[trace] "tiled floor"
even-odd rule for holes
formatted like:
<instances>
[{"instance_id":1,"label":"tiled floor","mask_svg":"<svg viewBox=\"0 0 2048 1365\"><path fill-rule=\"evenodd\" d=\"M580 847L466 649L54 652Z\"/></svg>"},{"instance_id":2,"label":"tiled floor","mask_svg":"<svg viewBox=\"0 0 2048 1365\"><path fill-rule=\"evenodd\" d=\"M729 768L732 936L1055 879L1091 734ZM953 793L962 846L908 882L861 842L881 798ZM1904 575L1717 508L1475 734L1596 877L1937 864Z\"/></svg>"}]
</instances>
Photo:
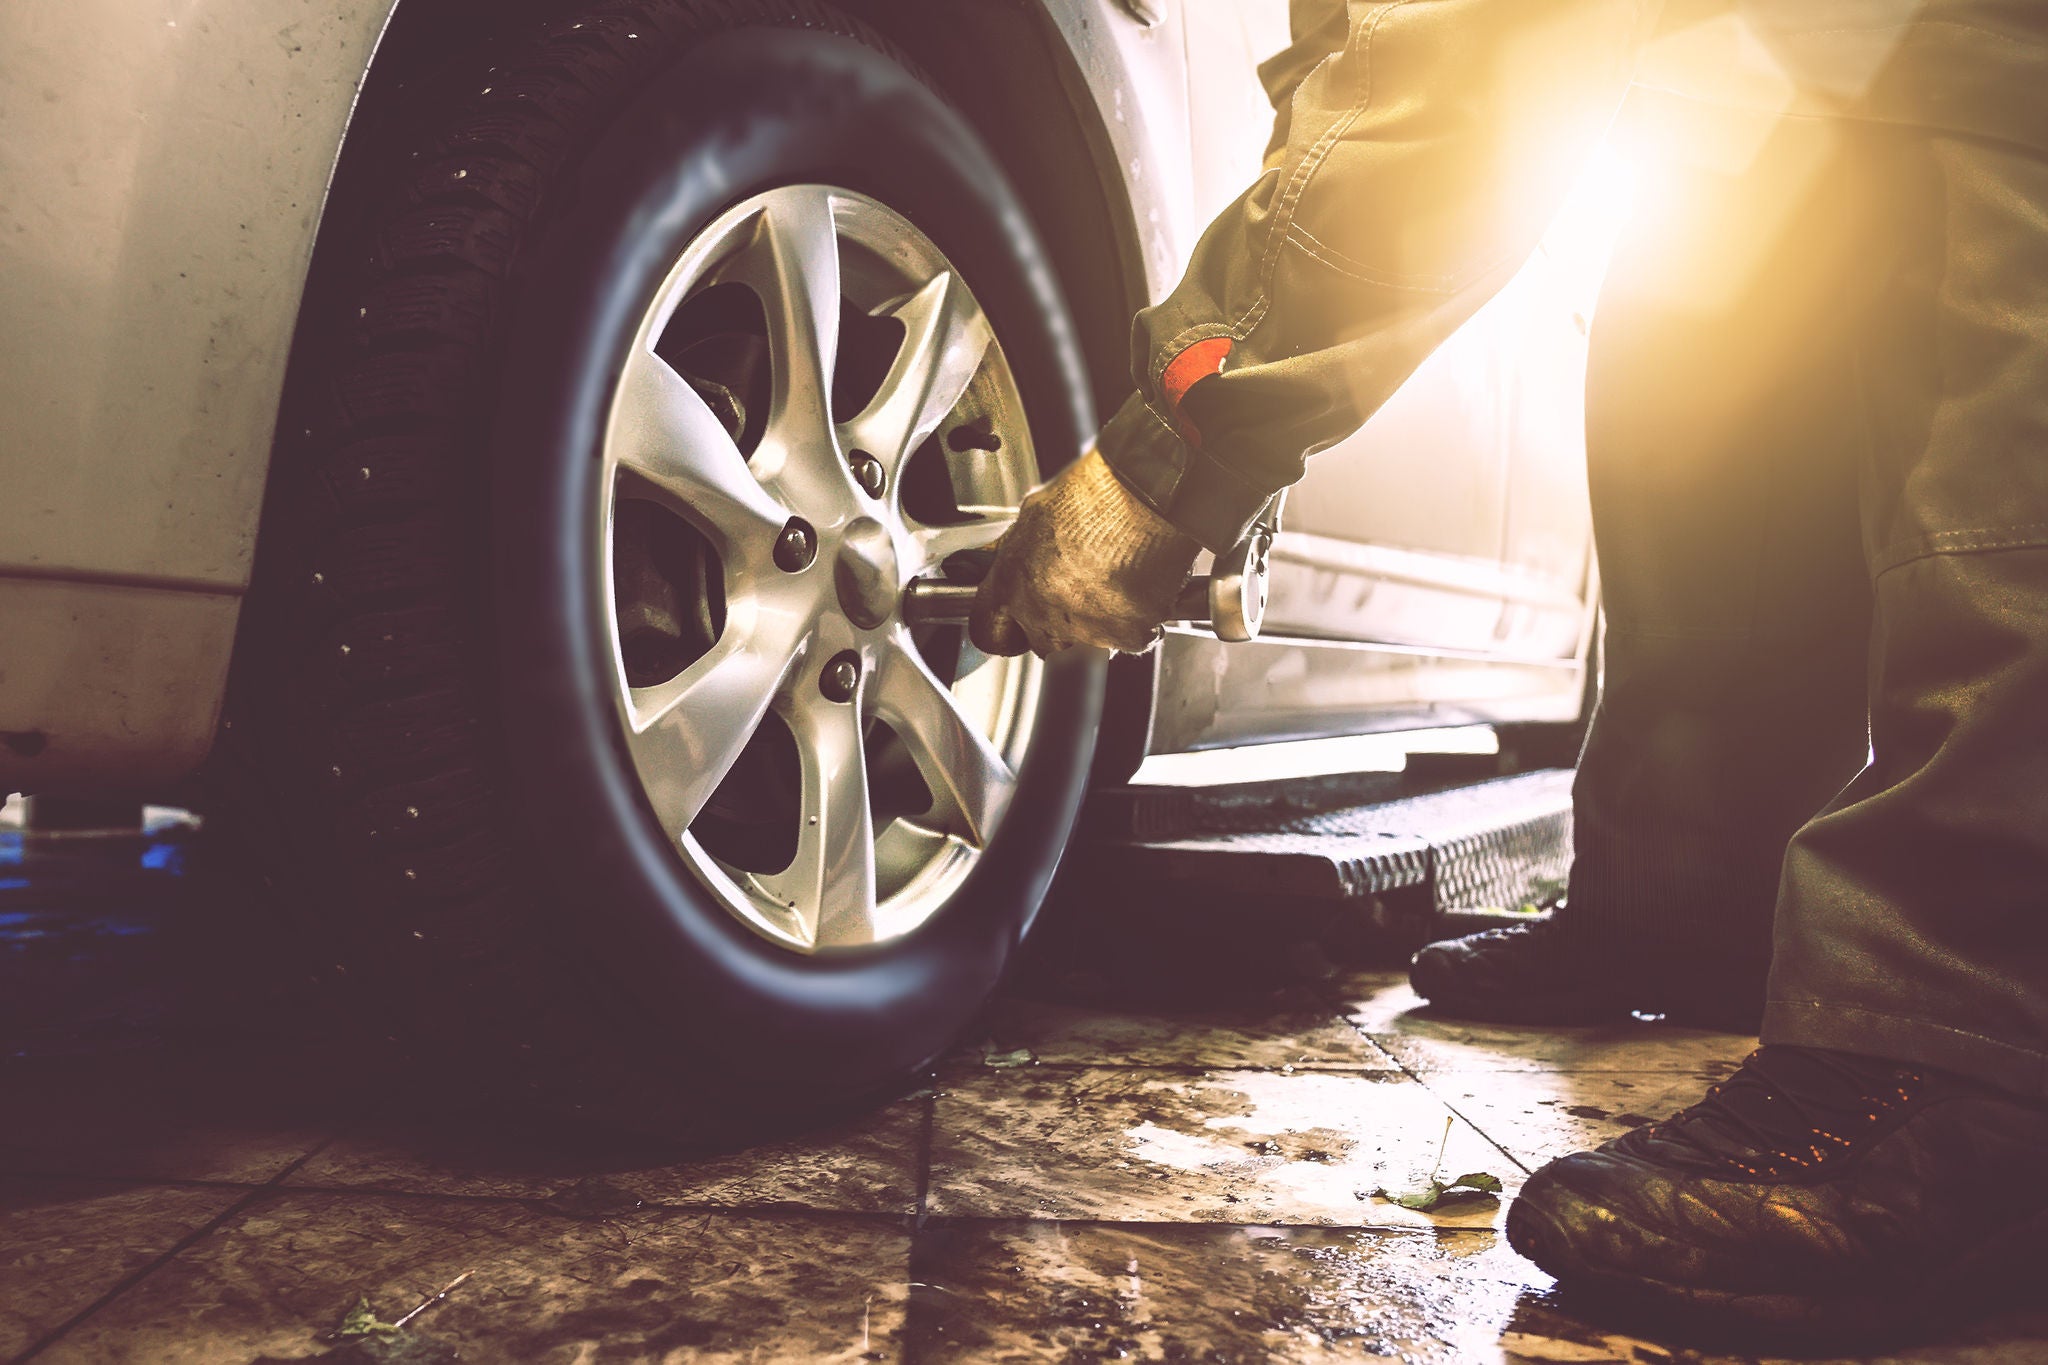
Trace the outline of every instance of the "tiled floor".
<instances>
[{"instance_id":1,"label":"tiled floor","mask_svg":"<svg viewBox=\"0 0 2048 1365\"><path fill-rule=\"evenodd\" d=\"M1373 1195L1442 1167L1498 1175L1509 1197L1537 1164L1686 1104L1740 1061L1751 1040L1648 1024L1527 1032L1431 1019L1393 972L1188 1005L1135 1005L1103 962L1063 1004L1019 991L915 1093L805 1137L689 1159L642 1150L574 1151L528 1134L424 1131L393 1117L359 1067L324 1068L317 1044L273 1039L260 1050L173 1046L199 997L207 1020L272 1011L211 989L206 952L174 943L182 837L57 843L30 869L18 833L0 833L0 1360L178 1362L702 1361L1289 1362L1393 1357L1413 1361L1702 1362L1722 1359L1580 1318L1498 1235L1503 1204L1485 1196L1427 1216ZM2026 1304L2017 1316L1961 1327L1885 1358L1934 1362L2048 1362L2048 1312ZM359 1308L404 1330L345 1336L338 1329Z\"/></svg>"},{"instance_id":2,"label":"tiled floor","mask_svg":"<svg viewBox=\"0 0 2048 1365\"><path fill-rule=\"evenodd\" d=\"M1455 1026L1423 1016L1397 976L1382 972L1198 1011L1009 1001L996 1012L987 1042L950 1057L924 1091L811 1137L703 1159L566 1157L501 1137L424 1135L390 1123L316 1121L269 1058L211 1058L198 1073L155 1056L15 1063L0 1082L0 1357L56 1362L445 1361L1323 1361L1389 1356L1418 1361L1698 1361L1710 1358L1575 1318L1497 1234L1503 1205L1485 1197L1432 1217L1373 1196L1431 1167L1494 1172L1510 1191L1540 1161L1685 1102L1739 1061L1750 1040L1647 1024L1539 1033ZM1889 1358L1930 1362L2048 1360L2048 1314L1975 1325ZM354 1307L396 1320L454 1284L396 1334L336 1335Z\"/></svg>"}]
</instances>

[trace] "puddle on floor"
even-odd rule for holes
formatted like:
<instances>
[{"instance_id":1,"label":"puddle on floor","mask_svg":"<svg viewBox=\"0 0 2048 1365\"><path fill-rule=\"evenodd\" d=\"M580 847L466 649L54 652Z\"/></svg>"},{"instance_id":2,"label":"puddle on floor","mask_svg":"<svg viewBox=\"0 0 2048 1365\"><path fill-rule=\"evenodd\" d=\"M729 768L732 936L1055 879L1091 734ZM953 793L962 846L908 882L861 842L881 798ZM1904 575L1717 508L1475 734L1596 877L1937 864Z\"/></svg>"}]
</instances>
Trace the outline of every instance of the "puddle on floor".
<instances>
[{"instance_id":1,"label":"puddle on floor","mask_svg":"<svg viewBox=\"0 0 2048 1365\"><path fill-rule=\"evenodd\" d=\"M1187 1173L1237 1173L1254 1177L1268 1197L1333 1208L1371 1199L1371 1191L1383 1187L1396 1190L1417 1187L1429 1178L1440 1150L1447 1161L1467 1161L1444 1175L1462 1174L1474 1160L1504 1165L1471 1131L1453 1122L1450 1132L1460 1138L1452 1151L1441 1128L1432 1129L1423 1118L1403 1113L1397 1129L1388 1123L1387 1105L1360 1104L1359 1095L1406 1094L1383 1083L1366 1082L1367 1091L1353 1077L1255 1072L1217 1073L1185 1088L1193 1113L1180 1115L1172 1128L1148 1119L1124 1131L1131 1157Z\"/></svg>"},{"instance_id":2,"label":"puddle on floor","mask_svg":"<svg viewBox=\"0 0 2048 1365\"><path fill-rule=\"evenodd\" d=\"M1191 1076L1106 1069L1041 1070L1026 1080L1013 1073L984 1073L943 1087L935 1109L929 1211L942 1216L1019 1217L1417 1227L1493 1225L1501 1206L1493 1199L1473 1201L1439 1215L1420 1214L1373 1195L1376 1188L1409 1189L1423 1183L1440 1157L1445 1176L1486 1171L1515 1189L1522 1174L1513 1162L1462 1120L1444 1126L1450 1111L1421 1085L1396 1073L1227 1071Z\"/></svg>"},{"instance_id":3,"label":"puddle on floor","mask_svg":"<svg viewBox=\"0 0 2048 1365\"><path fill-rule=\"evenodd\" d=\"M905 1341L908 1361L1057 1362L1141 1361L1257 1365L1388 1358L1425 1365L1791 1365L1842 1365L1879 1360L1892 1365L2031 1365L2048 1360L2048 1314L2029 1308L1996 1320L1948 1328L1938 1341L1899 1344L1882 1356L1815 1353L1787 1359L1758 1343L1684 1344L1631 1335L1622 1323L1560 1296L1551 1280L1489 1231L1004 1221L936 1224L921 1230L913 1254Z\"/></svg>"},{"instance_id":4,"label":"puddle on floor","mask_svg":"<svg viewBox=\"0 0 2048 1365\"><path fill-rule=\"evenodd\" d=\"M1549 1282L1487 1232L1388 1232L1330 1228L1002 1223L926 1229L914 1257L907 1337L912 1360L983 1360L1292 1362L1385 1357L1422 1361L1482 1360L1493 1353L1522 1296Z\"/></svg>"}]
</instances>

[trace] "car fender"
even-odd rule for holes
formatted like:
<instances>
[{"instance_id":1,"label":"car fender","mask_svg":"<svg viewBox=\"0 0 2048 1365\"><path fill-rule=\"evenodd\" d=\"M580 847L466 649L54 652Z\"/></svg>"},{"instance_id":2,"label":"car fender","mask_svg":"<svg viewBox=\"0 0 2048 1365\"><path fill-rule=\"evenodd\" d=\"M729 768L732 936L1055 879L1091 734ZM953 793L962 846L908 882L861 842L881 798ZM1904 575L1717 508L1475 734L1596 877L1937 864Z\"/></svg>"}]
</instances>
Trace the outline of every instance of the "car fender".
<instances>
[{"instance_id":1,"label":"car fender","mask_svg":"<svg viewBox=\"0 0 2048 1365\"><path fill-rule=\"evenodd\" d=\"M358 98L402 0L143 0L81 0L69 6L0 6L0 120L10 130L0 180L0 412L0 657L0 790L95 790L166 783L193 770L211 747L241 598L247 587L285 372L326 197ZM1155 299L1171 287L1196 239L1180 6L1147 25L1107 0L1043 0L1032 12L1065 45L1102 132L1096 170L1130 214L1135 291ZM403 0L456 17L462 6Z\"/></svg>"},{"instance_id":2,"label":"car fender","mask_svg":"<svg viewBox=\"0 0 2048 1365\"><path fill-rule=\"evenodd\" d=\"M75 0L75 4L0 6L0 124L9 130L0 175L0 404L0 637L0 790L147 784L190 770L211 742L240 595L246 587L283 376L329 175L392 0L286 4L268 0Z\"/></svg>"}]
</instances>

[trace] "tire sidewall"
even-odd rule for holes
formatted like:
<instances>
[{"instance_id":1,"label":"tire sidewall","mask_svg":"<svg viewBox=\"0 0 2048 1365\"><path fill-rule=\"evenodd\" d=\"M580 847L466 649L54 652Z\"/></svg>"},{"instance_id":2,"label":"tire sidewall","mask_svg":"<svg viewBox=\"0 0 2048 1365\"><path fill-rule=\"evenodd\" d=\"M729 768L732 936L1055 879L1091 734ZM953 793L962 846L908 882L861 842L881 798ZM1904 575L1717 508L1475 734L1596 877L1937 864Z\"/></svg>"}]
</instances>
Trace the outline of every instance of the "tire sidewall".
<instances>
[{"instance_id":1,"label":"tire sidewall","mask_svg":"<svg viewBox=\"0 0 2048 1365\"><path fill-rule=\"evenodd\" d=\"M493 451L495 581L500 585L498 639L508 765L522 819L545 865L552 929L568 955L596 969L653 1058L683 1061L730 1089L784 1091L795 1106L888 1084L927 1060L962 1029L996 985L1043 897L1084 792L1103 683L1100 656L1073 654L1046 668L1037 727L1004 826L957 893L920 931L872 950L810 958L775 946L745 927L688 873L647 806L615 719L597 551L601 438L616 376L645 308L689 241L731 204L781 184L822 183L870 195L909 219L945 252L988 314L1022 388L1041 465L1070 459L1093 431L1077 351L1045 259L995 163L961 119L903 67L856 40L815 32L749 28L704 40L659 74L555 186L522 264L506 332L505 386Z\"/></svg>"}]
</instances>

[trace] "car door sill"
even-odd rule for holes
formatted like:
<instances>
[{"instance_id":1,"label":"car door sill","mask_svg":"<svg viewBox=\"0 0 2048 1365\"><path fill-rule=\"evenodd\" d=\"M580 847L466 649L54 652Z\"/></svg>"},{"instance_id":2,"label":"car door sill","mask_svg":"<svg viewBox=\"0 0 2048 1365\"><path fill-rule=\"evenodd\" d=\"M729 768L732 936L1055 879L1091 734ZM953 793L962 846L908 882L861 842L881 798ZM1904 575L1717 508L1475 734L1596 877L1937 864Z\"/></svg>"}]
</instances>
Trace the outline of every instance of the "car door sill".
<instances>
[{"instance_id":1,"label":"car door sill","mask_svg":"<svg viewBox=\"0 0 2048 1365\"><path fill-rule=\"evenodd\" d=\"M1160 754L1244 744L1436 726L1488 723L1562 722L1576 719L1582 702L1584 662L1575 658L1537 658L1428 649L1414 646L1280 637L1228 645L1203 632L1173 627L1161 643L1148 753Z\"/></svg>"}]
</instances>

